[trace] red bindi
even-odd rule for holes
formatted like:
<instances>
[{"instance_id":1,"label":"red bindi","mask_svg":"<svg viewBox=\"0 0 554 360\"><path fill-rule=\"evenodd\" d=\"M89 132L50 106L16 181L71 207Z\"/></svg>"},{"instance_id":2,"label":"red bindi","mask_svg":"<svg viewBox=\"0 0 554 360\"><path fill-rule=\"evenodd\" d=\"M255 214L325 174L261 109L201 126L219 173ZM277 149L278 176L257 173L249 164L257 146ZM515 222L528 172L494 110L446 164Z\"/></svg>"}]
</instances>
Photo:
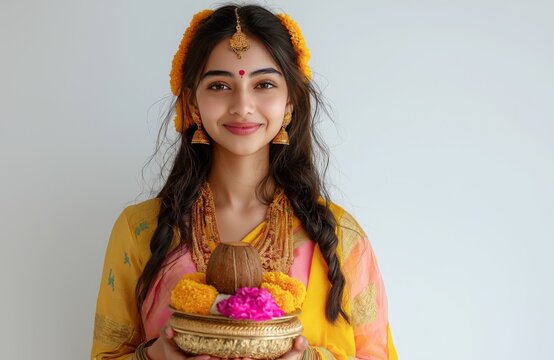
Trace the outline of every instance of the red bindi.
<instances>
[{"instance_id":1,"label":"red bindi","mask_svg":"<svg viewBox=\"0 0 554 360\"><path fill-rule=\"evenodd\" d=\"M239 74L241 77L242 78L245 73L245 71L241 69L240 71L239 69Z\"/></svg>"}]
</instances>

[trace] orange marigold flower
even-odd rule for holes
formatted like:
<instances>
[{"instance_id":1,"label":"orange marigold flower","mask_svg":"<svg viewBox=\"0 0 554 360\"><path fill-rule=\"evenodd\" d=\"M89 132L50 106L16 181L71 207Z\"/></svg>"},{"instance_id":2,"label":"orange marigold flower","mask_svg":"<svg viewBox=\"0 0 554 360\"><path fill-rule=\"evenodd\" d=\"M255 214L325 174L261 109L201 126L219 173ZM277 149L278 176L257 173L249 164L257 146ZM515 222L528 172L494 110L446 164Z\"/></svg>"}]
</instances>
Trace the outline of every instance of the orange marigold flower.
<instances>
[{"instance_id":1,"label":"orange marigold flower","mask_svg":"<svg viewBox=\"0 0 554 360\"><path fill-rule=\"evenodd\" d=\"M172 63L172 67L170 75L170 82L172 93L176 96L178 96L182 85L183 70L183 66L186 56L186 54L199 25L206 19L213 14L213 10L207 9L201 11L194 15L187 29L186 29L177 51L174 56Z\"/></svg>"},{"instance_id":2,"label":"orange marigold flower","mask_svg":"<svg viewBox=\"0 0 554 360\"><path fill-rule=\"evenodd\" d=\"M200 278L200 276L195 274L187 274L177 284L171 292L171 306L178 310L190 313L203 314L210 314L210 309L218 294L217 290L212 286L201 283L192 279L196 277Z\"/></svg>"},{"instance_id":3,"label":"orange marigold flower","mask_svg":"<svg viewBox=\"0 0 554 360\"><path fill-rule=\"evenodd\" d=\"M306 289L303 283L296 279L291 277L284 273L280 272L266 272L262 274L262 287L266 288L274 297L277 303L286 314L302 307L306 294ZM280 306L282 305L289 309L292 307L292 310L284 310L286 309ZM280 293L282 292L290 295L290 297ZM281 299L282 303L277 298Z\"/></svg>"},{"instance_id":4,"label":"orange marigold flower","mask_svg":"<svg viewBox=\"0 0 554 360\"><path fill-rule=\"evenodd\" d=\"M202 284L206 284L206 274L202 272L193 272L195 273L191 273L183 275L182 279L188 279Z\"/></svg>"},{"instance_id":5,"label":"orange marigold flower","mask_svg":"<svg viewBox=\"0 0 554 360\"><path fill-rule=\"evenodd\" d=\"M283 312L287 314L293 312L298 308L295 305L295 300L292 294L275 284L264 282L263 281L260 288L264 288L271 294L277 305Z\"/></svg>"},{"instance_id":6,"label":"orange marigold flower","mask_svg":"<svg viewBox=\"0 0 554 360\"><path fill-rule=\"evenodd\" d=\"M183 132L183 127L185 126L186 128L186 125L184 125L185 120L183 111L182 104L179 100L176 104L174 119L175 130L180 133Z\"/></svg>"},{"instance_id":7,"label":"orange marigold flower","mask_svg":"<svg viewBox=\"0 0 554 360\"><path fill-rule=\"evenodd\" d=\"M311 80L311 70L308 64L310 57L311 56L300 28L296 22L289 16L285 14L277 14L276 16L280 21L287 29L291 37L291 41L294 47L297 58L297 64L301 72L303 73L307 80Z\"/></svg>"}]
</instances>

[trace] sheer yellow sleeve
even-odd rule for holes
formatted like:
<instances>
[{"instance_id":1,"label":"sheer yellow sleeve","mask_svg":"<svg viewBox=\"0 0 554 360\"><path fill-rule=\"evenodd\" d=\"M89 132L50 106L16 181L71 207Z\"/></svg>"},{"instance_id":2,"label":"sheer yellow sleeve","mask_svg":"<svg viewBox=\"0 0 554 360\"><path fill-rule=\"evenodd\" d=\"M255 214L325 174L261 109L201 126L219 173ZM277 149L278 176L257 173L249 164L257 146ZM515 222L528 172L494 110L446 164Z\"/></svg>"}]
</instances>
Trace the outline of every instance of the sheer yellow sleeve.
<instances>
[{"instance_id":1,"label":"sheer yellow sleeve","mask_svg":"<svg viewBox=\"0 0 554 360\"><path fill-rule=\"evenodd\" d=\"M388 320L388 307L385 289L376 258L366 234L357 222L349 213L345 212L340 221L340 251L342 259L342 268L348 285L351 322L353 329L356 346L356 358L364 359L397 360L397 354L393 343Z\"/></svg>"},{"instance_id":2,"label":"sheer yellow sleeve","mask_svg":"<svg viewBox=\"0 0 554 360\"><path fill-rule=\"evenodd\" d=\"M139 316L134 297L136 284L143 267L137 247L136 234L141 229L132 229L129 224L126 208L116 221L113 227L106 252L96 309L91 359L95 360L106 359L132 359L134 350L138 346L142 339L139 322Z\"/></svg>"},{"instance_id":3,"label":"sheer yellow sleeve","mask_svg":"<svg viewBox=\"0 0 554 360\"><path fill-rule=\"evenodd\" d=\"M349 318L349 322L339 317L336 322L330 323L325 317L326 299L331 287L327 277L328 268L318 245L314 247L306 296L300 317L304 327L304 334L311 347L308 353L322 360L351 360L355 359L372 360L398 360L389 327L387 303L383 282L377 265L377 261L366 235L353 217L337 205L331 204L331 210L337 221L337 231L338 245L336 250L346 282L342 305Z\"/></svg>"}]
</instances>

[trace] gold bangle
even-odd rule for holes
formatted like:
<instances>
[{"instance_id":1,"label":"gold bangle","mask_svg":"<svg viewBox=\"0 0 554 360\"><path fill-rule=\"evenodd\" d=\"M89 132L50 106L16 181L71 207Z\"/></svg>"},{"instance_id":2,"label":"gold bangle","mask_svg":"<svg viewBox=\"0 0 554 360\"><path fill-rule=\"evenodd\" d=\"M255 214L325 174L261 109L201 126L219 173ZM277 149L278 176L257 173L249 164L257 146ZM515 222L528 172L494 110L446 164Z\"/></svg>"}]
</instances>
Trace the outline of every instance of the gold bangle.
<instances>
[{"instance_id":1,"label":"gold bangle","mask_svg":"<svg viewBox=\"0 0 554 360\"><path fill-rule=\"evenodd\" d=\"M145 348L150 346L158 339L156 338L155 338L148 341L142 343L136 348L134 353L133 360L151 360L147 355L145 349Z\"/></svg>"},{"instance_id":2,"label":"gold bangle","mask_svg":"<svg viewBox=\"0 0 554 360\"><path fill-rule=\"evenodd\" d=\"M319 358L320 358L318 353L313 347L309 347L303 352L301 360L319 360Z\"/></svg>"}]
</instances>

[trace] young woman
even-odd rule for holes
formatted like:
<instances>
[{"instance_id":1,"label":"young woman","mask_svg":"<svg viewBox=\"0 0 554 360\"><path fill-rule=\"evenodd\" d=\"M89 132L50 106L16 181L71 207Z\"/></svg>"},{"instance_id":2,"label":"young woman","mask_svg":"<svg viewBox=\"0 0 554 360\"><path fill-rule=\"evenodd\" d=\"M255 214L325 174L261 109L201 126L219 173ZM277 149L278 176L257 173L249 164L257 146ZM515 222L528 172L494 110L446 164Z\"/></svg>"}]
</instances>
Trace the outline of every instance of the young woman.
<instances>
[{"instance_id":1,"label":"young woman","mask_svg":"<svg viewBox=\"0 0 554 360\"><path fill-rule=\"evenodd\" d=\"M259 6L229 5L195 14L172 61L171 86L175 97L175 127L181 133L179 147L166 182L156 198L126 208L115 223L108 245L97 305L92 353L92 359L186 359L172 341L173 331L165 325L169 317L169 293L183 274L204 270L211 251L219 243L242 241L252 244L259 251L265 271L283 271L303 282L308 290L300 318L305 330L284 359L299 359L303 357L334 358L397 359L389 329L385 291L376 260L366 235L350 214L328 200L315 163L316 140L313 125L320 100L312 84L308 62L309 55L299 28L288 16L274 14Z\"/></svg>"}]
</instances>

